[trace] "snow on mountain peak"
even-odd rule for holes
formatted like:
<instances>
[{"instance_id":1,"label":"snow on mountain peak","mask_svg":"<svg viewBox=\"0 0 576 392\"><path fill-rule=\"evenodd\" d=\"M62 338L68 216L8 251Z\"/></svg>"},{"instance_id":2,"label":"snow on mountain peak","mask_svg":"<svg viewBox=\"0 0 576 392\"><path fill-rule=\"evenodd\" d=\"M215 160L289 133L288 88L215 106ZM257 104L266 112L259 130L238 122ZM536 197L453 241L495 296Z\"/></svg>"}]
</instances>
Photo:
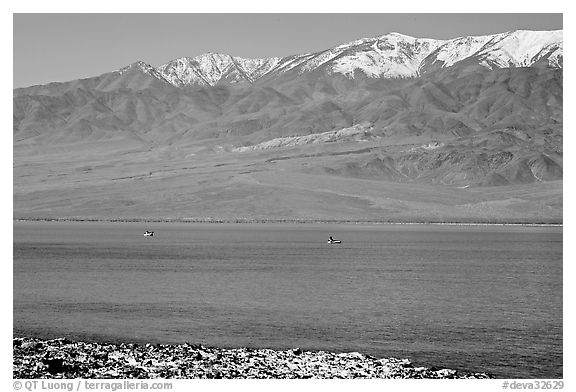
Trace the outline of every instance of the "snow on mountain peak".
<instances>
[{"instance_id":1,"label":"snow on mountain peak","mask_svg":"<svg viewBox=\"0 0 576 392\"><path fill-rule=\"evenodd\" d=\"M558 44L561 52L562 48L562 31L535 31L520 30L500 35L492 44L483 49L480 55L485 56L485 62L491 66L496 65L500 67L515 66L522 66L526 67L531 65L537 60L543 49L551 49L551 45Z\"/></svg>"},{"instance_id":2,"label":"snow on mountain peak","mask_svg":"<svg viewBox=\"0 0 576 392\"><path fill-rule=\"evenodd\" d=\"M444 41L429 39L416 38L397 33L390 33L381 36L362 40L363 45L355 45L346 53L335 60L330 68L333 73L340 73L353 79L355 70L359 70L370 77L385 77L389 78L418 76L418 67L426 56Z\"/></svg>"},{"instance_id":3,"label":"snow on mountain peak","mask_svg":"<svg viewBox=\"0 0 576 392\"><path fill-rule=\"evenodd\" d=\"M250 59L246 59L225 54L209 52L192 58L188 57L183 57L172 61L159 67L158 70L163 74L165 78L171 81L174 85L183 86L194 84L209 85L213 86L221 80L225 79L232 83L244 81L252 82L260 77L275 66L281 58Z\"/></svg>"},{"instance_id":4,"label":"snow on mountain peak","mask_svg":"<svg viewBox=\"0 0 576 392\"><path fill-rule=\"evenodd\" d=\"M165 83L171 84L171 82L165 78L159 70L153 67L153 66L142 61L137 61L133 63L116 71L118 73L121 75L131 71L135 71L147 74Z\"/></svg>"},{"instance_id":5,"label":"snow on mountain peak","mask_svg":"<svg viewBox=\"0 0 576 392\"><path fill-rule=\"evenodd\" d=\"M117 71L118 73L122 74L128 71L136 69L141 71L147 73L155 72L156 70L154 67L142 61L137 61L127 66L122 68Z\"/></svg>"},{"instance_id":6,"label":"snow on mountain peak","mask_svg":"<svg viewBox=\"0 0 576 392\"><path fill-rule=\"evenodd\" d=\"M300 74L320 69L330 74L340 74L353 79L357 70L372 78L393 78L414 77L439 68L448 67L466 59L473 58L478 64L491 68L531 66L539 61L553 67L561 67L563 54L562 31L537 31L519 30L510 32L491 35L462 37L446 40L417 38L394 32L371 38L363 38L339 45L319 52L281 57L248 59L225 54L209 52L195 57L184 57L173 60L155 69L144 63L138 66L145 72L154 75L154 71L171 84L181 87L192 85L214 85L222 81L229 83L247 82L252 83L267 75L277 75L294 70Z\"/></svg>"}]
</instances>

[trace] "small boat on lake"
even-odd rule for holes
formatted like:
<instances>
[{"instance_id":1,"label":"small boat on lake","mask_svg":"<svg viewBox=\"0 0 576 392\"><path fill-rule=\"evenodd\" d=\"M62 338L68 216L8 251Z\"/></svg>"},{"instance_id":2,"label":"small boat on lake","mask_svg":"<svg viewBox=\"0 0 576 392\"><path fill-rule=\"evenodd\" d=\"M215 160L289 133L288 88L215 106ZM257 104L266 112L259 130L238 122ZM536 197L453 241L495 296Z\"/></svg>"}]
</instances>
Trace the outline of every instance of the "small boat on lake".
<instances>
[{"instance_id":1,"label":"small boat on lake","mask_svg":"<svg viewBox=\"0 0 576 392\"><path fill-rule=\"evenodd\" d=\"M146 230L143 235L146 236L154 236L154 232L152 231Z\"/></svg>"},{"instance_id":2,"label":"small boat on lake","mask_svg":"<svg viewBox=\"0 0 576 392\"><path fill-rule=\"evenodd\" d=\"M333 238L334 237L330 236L327 242L329 244L341 244L341 241Z\"/></svg>"}]
</instances>

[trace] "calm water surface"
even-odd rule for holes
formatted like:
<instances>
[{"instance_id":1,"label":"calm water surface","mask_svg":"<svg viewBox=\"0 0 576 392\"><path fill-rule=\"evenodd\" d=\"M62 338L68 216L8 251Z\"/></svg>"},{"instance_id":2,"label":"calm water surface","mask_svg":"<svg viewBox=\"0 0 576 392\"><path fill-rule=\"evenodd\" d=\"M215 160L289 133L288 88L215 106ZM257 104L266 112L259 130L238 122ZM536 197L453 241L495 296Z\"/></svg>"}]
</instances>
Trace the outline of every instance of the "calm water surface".
<instances>
[{"instance_id":1,"label":"calm water surface","mask_svg":"<svg viewBox=\"0 0 576 392\"><path fill-rule=\"evenodd\" d=\"M467 371L487 372L506 378L562 378L562 228L405 225L288 225L140 223L14 222L14 333L44 337L64 336L81 339L173 343L192 342L211 346L321 349L335 351L359 351L377 356L410 358L417 366L449 367ZM327 245L328 235L344 240L342 245ZM142 237L145 229L155 230L155 237Z\"/></svg>"}]
</instances>

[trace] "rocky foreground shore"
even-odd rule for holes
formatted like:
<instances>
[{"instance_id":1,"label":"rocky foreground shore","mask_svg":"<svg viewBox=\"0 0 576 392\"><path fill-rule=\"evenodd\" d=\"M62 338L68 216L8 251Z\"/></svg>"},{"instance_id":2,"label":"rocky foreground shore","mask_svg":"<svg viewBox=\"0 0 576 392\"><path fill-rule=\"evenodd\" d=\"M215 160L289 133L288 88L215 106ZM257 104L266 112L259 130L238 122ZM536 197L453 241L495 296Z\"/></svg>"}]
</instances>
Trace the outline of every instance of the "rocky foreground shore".
<instances>
[{"instance_id":1,"label":"rocky foreground shore","mask_svg":"<svg viewBox=\"0 0 576 392\"><path fill-rule=\"evenodd\" d=\"M41 340L33 338L13 338L13 377L17 379L34 378L183 378L271 378L275 379L294 378L445 378L492 378L484 373L459 374L456 370L419 367L414 367L408 359L380 358L355 352L347 353L335 353L320 351L304 351L298 348L284 351L246 348L232 349L212 348L189 344L173 345L103 344L71 341L67 339Z\"/></svg>"}]
</instances>

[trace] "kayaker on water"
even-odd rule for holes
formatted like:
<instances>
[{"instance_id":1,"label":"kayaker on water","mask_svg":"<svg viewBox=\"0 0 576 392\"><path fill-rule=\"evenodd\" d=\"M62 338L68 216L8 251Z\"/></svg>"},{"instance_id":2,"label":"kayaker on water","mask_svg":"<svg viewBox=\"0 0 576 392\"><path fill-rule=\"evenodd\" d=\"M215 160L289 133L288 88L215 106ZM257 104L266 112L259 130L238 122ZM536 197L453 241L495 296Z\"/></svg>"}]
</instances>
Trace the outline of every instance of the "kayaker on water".
<instances>
[{"instance_id":1,"label":"kayaker on water","mask_svg":"<svg viewBox=\"0 0 576 392\"><path fill-rule=\"evenodd\" d=\"M331 236L330 235L328 242L328 243L333 244L339 244L342 242L339 240L335 239Z\"/></svg>"}]
</instances>

